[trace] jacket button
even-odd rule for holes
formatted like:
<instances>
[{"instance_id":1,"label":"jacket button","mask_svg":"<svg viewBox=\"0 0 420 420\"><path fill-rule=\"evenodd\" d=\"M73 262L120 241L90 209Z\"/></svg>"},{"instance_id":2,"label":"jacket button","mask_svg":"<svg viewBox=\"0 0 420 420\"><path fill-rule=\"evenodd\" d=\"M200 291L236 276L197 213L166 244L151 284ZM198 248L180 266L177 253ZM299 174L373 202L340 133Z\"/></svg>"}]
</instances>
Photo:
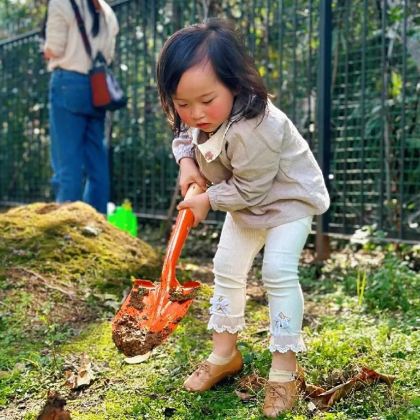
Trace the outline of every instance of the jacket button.
<instances>
[{"instance_id":1,"label":"jacket button","mask_svg":"<svg viewBox=\"0 0 420 420\"><path fill-rule=\"evenodd\" d=\"M213 153L211 151L207 151L204 156L206 160L212 160L213 158Z\"/></svg>"}]
</instances>

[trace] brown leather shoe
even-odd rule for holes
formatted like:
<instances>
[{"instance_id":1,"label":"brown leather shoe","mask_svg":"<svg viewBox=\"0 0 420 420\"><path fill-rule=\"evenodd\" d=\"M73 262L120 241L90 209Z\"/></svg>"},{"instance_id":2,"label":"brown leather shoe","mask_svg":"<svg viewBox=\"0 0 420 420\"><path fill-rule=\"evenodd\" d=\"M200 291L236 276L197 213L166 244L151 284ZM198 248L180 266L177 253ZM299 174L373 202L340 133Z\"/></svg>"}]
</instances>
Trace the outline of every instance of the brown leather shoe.
<instances>
[{"instance_id":1,"label":"brown leather shoe","mask_svg":"<svg viewBox=\"0 0 420 420\"><path fill-rule=\"evenodd\" d=\"M242 354L236 349L236 353L230 362L224 365L216 365L206 361L200 364L196 370L188 377L184 383L185 389L192 392L202 392L208 390L223 379L229 376L234 375L242 370L243 364Z\"/></svg>"},{"instance_id":2,"label":"brown leather shoe","mask_svg":"<svg viewBox=\"0 0 420 420\"><path fill-rule=\"evenodd\" d=\"M267 381L265 389L265 399L263 408L263 412L265 416L273 418L277 417L281 413L292 409L298 398L298 380L281 383L279 382Z\"/></svg>"}]
</instances>

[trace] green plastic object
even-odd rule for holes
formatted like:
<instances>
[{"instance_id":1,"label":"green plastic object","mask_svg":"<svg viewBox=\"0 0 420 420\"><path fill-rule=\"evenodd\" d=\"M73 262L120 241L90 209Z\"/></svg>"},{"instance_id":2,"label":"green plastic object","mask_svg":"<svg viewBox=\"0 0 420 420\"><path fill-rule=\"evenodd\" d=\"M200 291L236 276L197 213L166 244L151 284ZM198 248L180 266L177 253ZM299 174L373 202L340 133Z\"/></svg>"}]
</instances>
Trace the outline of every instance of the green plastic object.
<instances>
[{"instance_id":1,"label":"green plastic object","mask_svg":"<svg viewBox=\"0 0 420 420\"><path fill-rule=\"evenodd\" d=\"M113 225L122 230L127 232L133 236L137 238L138 230L137 219L135 215L132 210L132 206L129 200L124 200L121 206L117 206L113 212L107 216L107 220Z\"/></svg>"}]
</instances>

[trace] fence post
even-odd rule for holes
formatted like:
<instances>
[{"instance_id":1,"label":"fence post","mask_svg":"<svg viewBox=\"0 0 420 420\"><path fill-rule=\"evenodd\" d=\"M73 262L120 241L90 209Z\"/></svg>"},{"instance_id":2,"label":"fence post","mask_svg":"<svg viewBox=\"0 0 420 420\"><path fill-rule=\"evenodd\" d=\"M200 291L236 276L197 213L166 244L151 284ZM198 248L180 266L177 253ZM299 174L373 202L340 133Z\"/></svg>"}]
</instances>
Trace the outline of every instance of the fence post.
<instances>
[{"instance_id":1,"label":"fence post","mask_svg":"<svg viewBox=\"0 0 420 420\"><path fill-rule=\"evenodd\" d=\"M320 36L319 59L317 85L318 85L317 100L317 122L318 144L318 159L328 190L329 190L330 157L331 147L331 50L332 28L332 15L331 0L321 0L320 5L320 17L319 32ZM330 249L328 233L329 215L329 211L320 216L317 216L316 231L316 248L317 260L324 260L328 258L330 254Z\"/></svg>"}]
</instances>

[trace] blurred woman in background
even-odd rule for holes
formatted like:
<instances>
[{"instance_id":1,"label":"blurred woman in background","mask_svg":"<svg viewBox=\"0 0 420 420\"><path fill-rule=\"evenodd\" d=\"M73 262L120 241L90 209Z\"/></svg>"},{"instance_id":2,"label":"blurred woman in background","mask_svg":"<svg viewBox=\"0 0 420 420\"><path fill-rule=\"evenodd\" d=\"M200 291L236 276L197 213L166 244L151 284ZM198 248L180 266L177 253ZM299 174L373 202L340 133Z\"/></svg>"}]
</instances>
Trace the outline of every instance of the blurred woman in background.
<instances>
[{"instance_id":1,"label":"blurred woman in background","mask_svg":"<svg viewBox=\"0 0 420 420\"><path fill-rule=\"evenodd\" d=\"M105 139L105 110L95 109L92 104L90 83L88 74L92 66L92 58L100 51L109 65L114 55L116 36L119 28L116 16L110 6L103 0L74 0L81 14L92 49L92 56L87 54L77 22L72 0L49 0L45 34L44 55L48 62L48 69L52 72L49 87L51 149L51 163L53 171L52 185L57 203L82 200L91 205L104 215L109 198L110 182L107 147Z\"/></svg>"}]
</instances>

